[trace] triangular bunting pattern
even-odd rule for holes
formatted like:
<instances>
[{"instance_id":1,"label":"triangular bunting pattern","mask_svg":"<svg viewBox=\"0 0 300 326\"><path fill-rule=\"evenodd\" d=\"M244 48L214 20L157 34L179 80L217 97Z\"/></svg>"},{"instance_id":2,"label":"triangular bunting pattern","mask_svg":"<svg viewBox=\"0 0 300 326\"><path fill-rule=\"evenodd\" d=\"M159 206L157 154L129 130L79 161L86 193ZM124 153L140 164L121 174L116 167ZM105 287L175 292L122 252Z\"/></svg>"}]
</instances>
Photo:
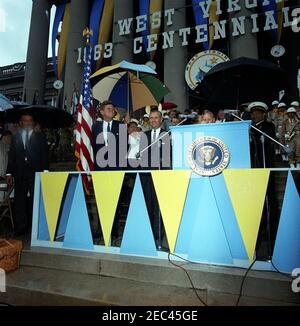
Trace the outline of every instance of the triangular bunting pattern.
<instances>
[{"instance_id":1,"label":"triangular bunting pattern","mask_svg":"<svg viewBox=\"0 0 300 326\"><path fill-rule=\"evenodd\" d=\"M159 204L169 246L171 252L174 252L175 247L179 228L181 221L182 214L184 206L191 174L191 170L185 171L163 170L165 171L152 171L151 173Z\"/></svg>"},{"instance_id":2,"label":"triangular bunting pattern","mask_svg":"<svg viewBox=\"0 0 300 326\"><path fill-rule=\"evenodd\" d=\"M199 204L200 204L199 199L202 195L203 190L203 186L205 178L204 178L193 173L191 176L185 204L182 216L182 218L178 233L175 252L179 254L187 254L190 246L191 239L191 235L193 232L197 218L199 218L196 213L201 211Z\"/></svg>"},{"instance_id":3,"label":"triangular bunting pattern","mask_svg":"<svg viewBox=\"0 0 300 326\"><path fill-rule=\"evenodd\" d=\"M57 238L61 238L64 236L72 205L74 195L77 183L78 175L73 174L71 175L70 176L70 180L67 187L68 187L66 194L64 198L64 203L63 201L62 206L61 215L58 224L56 235L56 240Z\"/></svg>"},{"instance_id":4,"label":"triangular bunting pattern","mask_svg":"<svg viewBox=\"0 0 300 326\"><path fill-rule=\"evenodd\" d=\"M61 205L61 203L67 179L69 174L67 173L40 173L41 179L41 185L42 191L47 222L48 227L50 236L50 241L54 240L55 233L57 225L58 217Z\"/></svg>"},{"instance_id":5,"label":"triangular bunting pattern","mask_svg":"<svg viewBox=\"0 0 300 326\"><path fill-rule=\"evenodd\" d=\"M198 211L193 212L197 217L197 219L192 234L186 236L191 236L191 241L188 256L189 260L208 263L215 263L231 265L233 262L228 242L226 238L222 222L211 185L209 177L204 177L203 189L199 198Z\"/></svg>"},{"instance_id":6,"label":"triangular bunting pattern","mask_svg":"<svg viewBox=\"0 0 300 326\"><path fill-rule=\"evenodd\" d=\"M272 260L276 268L281 271L291 273L294 268L299 268L300 264L300 235L299 237L300 229L300 198L293 179L291 172L289 172L280 219Z\"/></svg>"},{"instance_id":7,"label":"triangular bunting pattern","mask_svg":"<svg viewBox=\"0 0 300 326\"><path fill-rule=\"evenodd\" d=\"M97 172L92 174L92 176L95 193L95 197L97 205L99 216L100 222L102 229L105 245L109 247L109 243L113 224L117 206L124 178L125 172Z\"/></svg>"},{"instance_id":8,"label":"triangular bunting pattern","mask_svg":"<svg viewBox=\"0 0 300 326\"><path fill-rule=\"evenodd\" d=\"M42 193L40 194L39 209L38 230L38 235L37 239L39 240L46 241L50 241L50 237L47 223L44 205ZM41 190L40 191L41 193Z\"/></svg>"},{"instance_id":9,"label":"triangular bunting pattern","mask_svg":"<svg viewBox=\"0 0 300 326\"><path fill-rule=\"evenodd\" d=\"M228 169L223 172L227 188L238 223L246 249L248 255L249 261L253 261L256 243L264 205L266 192L270 173L270 170L264 169L230 170Z\"/></svg>"},{"instance_id":10,"label":"triangular bunting pattern","mask_svg":"<svg viewBox=\"0 0 300 326\"><path fill-rule=\"evenodd\" d=\"M93 242L88 214L85 199L84 193L81 176L79 174L77 181L76 187L73 199L69 217L64 238L63 247L73 249L92 250L94 249Z\"/></svg>"},{"instance_id":11,"label":"triangular bunting pattern","mask_svg":"<svg viewBox=\"0 0 300 326\"><path fill-rule=\"evenodd\" d=\"M130 254L142 255L147 256L156 256L157 254L156 248L148 213L143 192L139 175L137 175L127 218L122 240L120 251L121 253Z\"/></svg>"},{"instance_id":12,"label":"triangular bunting pattern","mask_svg":"<svg viewBox=\"0 0 300 326\"><path fill-rule=\"evenodd\" d=\"M220 215L222 221L226 236L230 249L233 258L236 259L248 260L248 257L241 233L230 199L226 186L223 174L220 174L211 178L210 179L211 183Z\"/></svg>"}]
</instances>

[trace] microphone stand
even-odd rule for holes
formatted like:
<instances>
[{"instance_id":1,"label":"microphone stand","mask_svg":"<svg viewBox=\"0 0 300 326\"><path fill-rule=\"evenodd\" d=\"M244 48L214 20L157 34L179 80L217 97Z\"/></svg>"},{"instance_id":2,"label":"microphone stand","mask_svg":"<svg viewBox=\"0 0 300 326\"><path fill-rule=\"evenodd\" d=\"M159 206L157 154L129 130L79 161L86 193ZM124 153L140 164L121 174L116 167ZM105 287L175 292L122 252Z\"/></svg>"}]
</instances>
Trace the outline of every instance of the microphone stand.
<instances>
[{"instance_id":1,"label":"microphone stand","mask_svg":"<svg viewBox=\"0 0 300 326\"><path fill-rule=\"evenodd\" d=\"M286 146L275 139L259 129L251 124L251 128L257 131L263 136L268 138L273 142L277 144L283 148L287 154L290 154L292 151L290 147L288 146ZM241 121L246 121L235 114L234 113L230 113L231 115ZM263 147L264 165L265 168L265 158L264 145ZM265 140L261 141L264 142L264 141Z\"/></svg>"},{"instance_id":2,"label":"microphone stand","mask_svg":"<svg viewBox=\"0 0 300 326\"><path fill-rule=\"evenodd\" d=\"M165 136L170 134L170 130L168 131L161 136L157 138L154 142L150 142L152 143L150 144L141 151L137 153L136 158L139 159L141 158L141 155L155 144L163 139ZM183 120L174 126L175 127L182 125L182 124L188 120L188 118L184 118Z\"/></svg>"},{"instance_id":3,"label":"microphone stand","mask_svg":"<svg viewBox=\"0 0 300 326\"><path fill-rule=\"evenodd\" d=\"M165 136L170 134L170 130L168 131L159 137L153 142L146 147L141 151L137 153L136 157L137 159L141 159L141 155L155 144L158 142L160 143L159 151L160 159L161 160L162 154L162 140ZM158 244L157 244L159 252L161 249L162 251L162 239L161 220L162 220L161 213L161 212L158 206ZM181 125L189 119L186 117L180 122L176 125L175 124L176 127L180 125ZM160 160L159 165L159 170L161 170L161 162Z\"/></svg>"},{"instance_id":4,"label":"microphone stand","mask_svg":"<svg viewBox=\"0 0 300 326\"><path fill-rule=\"evenodd\" d=\"M261 138L260 138L262 145L263 163L263 167L266 168L265 144L265 137L269 138L271 141L275 143L284 148L284 149L286 153L290 153L291 151L290 147L284 145L276 140L272 137L267 134L251 124L251 128L257 131L261 134ZM266 193L265 202L266 211L267 225L267 239L268 261L271 261L271 247L272 249L271 240L270 217L270 206L268 196ZM231 115L241 121L246 121L233 113L231 113Z\"/></svg>"}]
</instances>

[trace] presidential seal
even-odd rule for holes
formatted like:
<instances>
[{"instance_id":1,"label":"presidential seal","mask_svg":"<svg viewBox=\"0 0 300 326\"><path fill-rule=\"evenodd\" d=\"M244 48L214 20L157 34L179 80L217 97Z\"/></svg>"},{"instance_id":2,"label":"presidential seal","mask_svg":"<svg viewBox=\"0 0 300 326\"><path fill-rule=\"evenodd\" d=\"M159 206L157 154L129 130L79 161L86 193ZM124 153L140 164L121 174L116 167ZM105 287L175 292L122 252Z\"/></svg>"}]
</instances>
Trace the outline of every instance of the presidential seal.
<instances>
[{"instance_id":1,"label":"presidential seal","mask_svg":"<svg viewBox=\"0 0 300 326\"><path fill-rule=\"evenodd\" d=\"M221 52L214 50L208 50L199 53L192 57L186 67L185 74L185 78L188 85L193 91L212 67L220 63L222 63L230 60L226 55Z\"/></svg>"},{"instance_id":2,"label":"presidential seal","mask_svg":"<svg viewBox=\"0 0 300 326\"><path fill-rule=\"evenodd\" d=\"M192 170L196 173L202 176L214 176L221 173L224 169L228 166L230 158L230 154L228 148L225 143L221 140L215 137L209 136L203 136L194 141L188 148L188 162Z\"/></svg>"}]
</instances>

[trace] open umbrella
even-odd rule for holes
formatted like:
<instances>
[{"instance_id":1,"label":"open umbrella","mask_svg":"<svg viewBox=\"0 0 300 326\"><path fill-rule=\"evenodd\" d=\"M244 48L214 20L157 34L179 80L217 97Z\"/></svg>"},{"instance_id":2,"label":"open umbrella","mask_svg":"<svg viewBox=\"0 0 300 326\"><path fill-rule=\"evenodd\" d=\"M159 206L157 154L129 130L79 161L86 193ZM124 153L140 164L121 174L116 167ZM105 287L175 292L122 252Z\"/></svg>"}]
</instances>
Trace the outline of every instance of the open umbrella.
<instances>
[{"instance_id":1,"label":"open umbrella","mask_svg":"<svg viewBox=\"0 0 300 326\"><path fill-rule=\"evenodd\" d=\"M259 60L242 57L228 62L218 64L209 71L204 78L201 83L197 86L196 91L204 99L205 105L220 108L238 108L240 104L253 101L260 101L268 103L279 97L279 92L285 88L285 71L273 63L263 60Z\"/></svg>"},{"instance_id":2,"label":"open umbrella","mask_svg":"<svg viewBox=\"0 0 300 326\"><path fill-rule=\"evenodd\" d=\"M44 105L31 105L33 106L28 106L10 109L5 112L5 120L8 122L17 122L22 114L27 113L31 113L37 122L38 122L45 128L55 129L69 127L74 123L74 119L71 114L61 109L52 106Z\"/></svg>"},{"instance_id":3,"label":"open umbrella","mask_svg":"<svg viewBox=\"0 0 300 326\"><path fill-rule=\"evenodd\" d=\"M162 109L165 110L170 110L174 109L178 107L177 104L176 104L172 102L166 102L162 103Z\"/></svg>"},{"instance_id":4,"label":"open umbrella","mask_svg":"<svg viewBox=\"0 0 300 326\"><path fill-rule=\"evenodd\" d=\"M127 108L128 111L132 110L135 111L148 105L158 105L165 95L169 93L169 89L158 79L154 70L145 65L139 65L130 63L126 61L123 61L116 65L105 67L99 70L90 77L93 88L93 96L101 102L107 100L111 100L118 107Z\"/></svg>"},{"instance_id":5,"label":"open umbrella","mask_svg":"<svg viewBox=\"0 0 300 326\"><path fill-rule=\"evenodd\" d=\"M0 112L3 112L8 109L12 109L13 107L13 106L9 99L2 94L0 94Z\"/></svg>"}]
</instances>

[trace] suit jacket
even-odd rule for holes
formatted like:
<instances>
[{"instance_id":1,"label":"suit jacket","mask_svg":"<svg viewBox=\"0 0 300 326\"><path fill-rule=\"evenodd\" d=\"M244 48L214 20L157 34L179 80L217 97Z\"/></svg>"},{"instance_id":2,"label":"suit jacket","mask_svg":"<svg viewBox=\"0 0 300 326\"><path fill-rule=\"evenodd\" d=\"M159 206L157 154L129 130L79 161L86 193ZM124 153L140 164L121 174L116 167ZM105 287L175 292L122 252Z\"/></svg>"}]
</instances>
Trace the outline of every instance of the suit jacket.
<instances>
[{"instance_id":1,"label":"suit jacket","mask_svg":"<svg viewBox=\"0 0 300 326\"><path fill-rule=\"evenodd\" d=\"M101 121L96 121L92 127L92 140L93 144L94 160L94 170L96 171L103 170L104 168L101 167L97 164L97 153L105 146L103 134L103 122ZM123 123L119 122L120 121L113 120L111 129L111 133L115 136L116 146L114 149L116 153L116 166L114 167L109 167L105 168L106 169L118 169L120 164L119 152L120 142L119 138L120 126L121 126L125 127ZM124 147L124 158L126 157L127 147L127 145L125 149ZM108 149L111 150L111 149L108 145ZM127 136L127 130L126 132L126 138ZM108 143L110 143L109 140L108 138ZM98 144L97 141L97 137L98 139Z\"/></svg>"},{"instance_id":2,"label":"suit jacket","mask_svg":"<svg viewBox=\"0 0 300 326\"><path fill-rule=\"evenodd\" d=\"M251 129L252 136L251 149L252 167L261 168L264 166L263 161L263 146L261 140L261 135L257 130ZM269 138L265 137L264 143L265 159L266 167L272 167L274 156L274 146L272 142ZM275 125L272 123L265 120L265 121L253 125L257 128L271 137L275 139Z\"/></svg>"},{"instance_id":3,"label":"suit jacket","mask_svg":"<svg viewBox=\"0 0 300 326\"><path fill-rule=\"evenodd\" d=\"M49 169L48 148L46 138L44 134L40 132L32 132L31 136L29 140L28 147L25 151L24 144L22 138L21 132L19 132L14 136L13 136L11 144L8 155L8 159L7 174L11 174L15 177L21 177L24 173L24 169L28 167L34 172L41 172ZM27 161L24 159L27 158Z\"/></svg>"},{"instance_id":4,"label":"suit jacket","mask_svg":"<svg viewBox=\"0 0 300 326\"><path fill-rule=\"evenodd\" d=\"M158 137L162 139L157 142L150 147L141 154L141 165L142 169L150 170L161 169L172 169L171 154L171 139L169 134L164 136L163 135L168 133L162 128ZM144 132L141 138L140 145L140 153L148 146L152 143L151 134L151 130Z\"/></svg>"}]
</instances>

